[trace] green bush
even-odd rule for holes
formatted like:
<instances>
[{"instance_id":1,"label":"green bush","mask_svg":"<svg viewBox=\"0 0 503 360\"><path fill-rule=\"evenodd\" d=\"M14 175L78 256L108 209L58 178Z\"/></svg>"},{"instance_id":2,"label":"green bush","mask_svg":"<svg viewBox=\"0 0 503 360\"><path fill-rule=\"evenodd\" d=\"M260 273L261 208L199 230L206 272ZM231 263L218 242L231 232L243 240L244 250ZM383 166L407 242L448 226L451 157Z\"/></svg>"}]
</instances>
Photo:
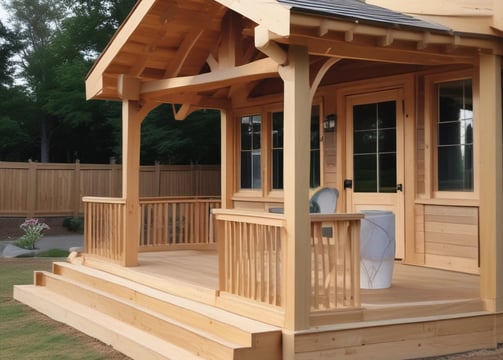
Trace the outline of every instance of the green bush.
<instances>
[{"instance_id":1,"label":"green bush","mask_svg":"<svg viewBox=\"0 0 503 360\"><path fill-rule=\"evenodd\" d=\"M84 225L84 221L83 217L68 217L63 220L63 227L70 231L75 232L82 232L83 230Z\"/></svg>"}]
</instances>

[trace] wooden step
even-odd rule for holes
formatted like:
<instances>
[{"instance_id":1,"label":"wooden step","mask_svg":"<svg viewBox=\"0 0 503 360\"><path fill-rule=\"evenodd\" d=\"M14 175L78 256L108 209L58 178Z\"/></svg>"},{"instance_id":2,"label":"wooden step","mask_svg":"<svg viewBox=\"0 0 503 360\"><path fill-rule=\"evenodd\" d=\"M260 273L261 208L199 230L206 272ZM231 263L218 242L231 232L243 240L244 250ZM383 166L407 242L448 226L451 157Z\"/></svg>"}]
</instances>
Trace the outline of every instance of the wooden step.
<instances>
[{"instance_id":1,"label":"wooden step","mask_svg":"<svg viewBox=\"0 0 503 360\"><path fill-rule=\"evenodd\" d=\"M170 344L176 349L182 349L194 355L207 359L281 359L281 332L278 328L245 318L211 306L175 296L102 271L68 263L54 263L53 267L54 273L42 272L35 272L35 283L39 286L33 287L33 294L53 294L68 300L69 304L79 303L80 305L135 328ZM71 307L64 301L50 306L65 308L69 312ZM51 313L58 313L58 309L52 309L46 314L52 317ZM24 288L20 288L14 292L18 293ZM33 306L31 300L28 305ZM25 302L23 297L20 301ZM105 337L102 341L107 342Z\"/></svg>"},{"instance_id":2,"label":"wooden step","mask_svg":"<svg viewBox=\"0 0 503 360\"><path fill-rule=\"evenodd\" d=\"M181 348L128 324L72 300L43 287L32 285L15 285L14 290L14 298L51 318L68 325L111 346L126 355L134 359L151 359L159 360L174 359L201 360L201 358Z\"/></svg>"},{"instance_id":3,"label":"wooden step","mask_svg":"<svg viewBox=\"0 0 503 360\"><path fill-rule=\"evenodd\" d=\"M232 342L245 346L250 346L263 343L280 334L279 329L275 327L222 310L213 306L172 295L156 289L110 274L94 269L62 262L53 264L53 272L78 282L128 300L176 320L183 322L191 326L196 327Z\"/></svg>"}]
</instances>

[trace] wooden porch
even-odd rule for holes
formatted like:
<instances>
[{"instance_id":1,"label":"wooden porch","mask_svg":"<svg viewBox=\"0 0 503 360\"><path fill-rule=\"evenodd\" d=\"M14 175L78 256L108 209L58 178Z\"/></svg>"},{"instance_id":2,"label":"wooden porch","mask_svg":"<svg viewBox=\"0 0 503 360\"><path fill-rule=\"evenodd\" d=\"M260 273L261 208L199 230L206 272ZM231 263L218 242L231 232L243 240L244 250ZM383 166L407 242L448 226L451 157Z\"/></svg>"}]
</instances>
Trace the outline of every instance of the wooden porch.
<instances>
[{"instance_id":1,"label":"wooden porch","mask_svg":"<svg viewBox=\"0 0 503 360\"><path fill-rule=\"evenodd\" d=\"M391 288L374 290L359 289L359 226L361 214L311 214L310 254L305 254L311 268L310 291L305 289L308 305L309 329L291 332L284 330L289 305L284 296L289 280L285 268L288 258L288 246L283 235L284 216L276 214L219 209L216 199L145 199L140 202L141 231L136 248L137 266L125 266L120 262L129 246L110 227L121 230L123 218L121 199L87 199L85 205L87 213L85 253L69 257L70 263L54 263L53 273L36 272L34 285L15 287L15 298L54 318L99 338L134 358L174 359L296 359L331 358L340 355L350 359L368 359L412 358L494 347L501 341L501 315L488 312L480 296L480 276L395 263ZM295 354L285 351L285 343L295 343ZM399 350L392 356L382 348L390 346ZM213 222L209 209L215 213Z\"/></svg>"},{"instance_id":2,"label":"wooden porch","mask_svg":"<svg viewBox=\"0 0 503 360\"><path fill-rule=\"evenodd\" d=\"M357 323L363 323L367 321L418 318L440 315L456 315L484 311L484 307L480 299L480 280L478 275L436 269L403 264L397 261L394 265L392 287L387 289L360 289L361 306L363 311L361 316L348 323L346 312L341 312L339 321L333 323L343 328L343 321L350 329ZM218 292L219 277L218 272L218 253L213 250L183 250L179 251L149 252L139 254L139 266L127 268L100 261L87 260L86 265L144 284L162 291L219 307Z\"/></svg>"}]
</instances>

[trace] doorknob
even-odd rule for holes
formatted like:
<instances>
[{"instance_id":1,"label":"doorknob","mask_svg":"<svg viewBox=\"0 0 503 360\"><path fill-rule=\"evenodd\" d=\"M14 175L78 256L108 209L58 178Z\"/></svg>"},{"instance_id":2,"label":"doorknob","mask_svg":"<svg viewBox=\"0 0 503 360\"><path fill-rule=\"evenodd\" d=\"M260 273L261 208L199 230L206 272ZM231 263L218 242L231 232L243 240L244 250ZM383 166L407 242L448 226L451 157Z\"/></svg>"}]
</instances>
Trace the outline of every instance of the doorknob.
<instances>
[{"instance_id":1,"label":"doorknob","mask_svg":"<svg viewBox=\"0 0 503 360\"><path fill-rule=\"evenodd\" d=\"M398 191L403 192L403 186L402 184L398 184L397 183L396 188L397 193Z\"/></svg>"},{"instance_id":2,"label":"doorknob","mask_svg":"<svg viewBox=\"0 0 503 360\"><path fill-rule=\"evenodd\" d=\"M350 179L345 179L343 183L344 189L352 189L352 180Z\"/></svg>"}]
</instances>

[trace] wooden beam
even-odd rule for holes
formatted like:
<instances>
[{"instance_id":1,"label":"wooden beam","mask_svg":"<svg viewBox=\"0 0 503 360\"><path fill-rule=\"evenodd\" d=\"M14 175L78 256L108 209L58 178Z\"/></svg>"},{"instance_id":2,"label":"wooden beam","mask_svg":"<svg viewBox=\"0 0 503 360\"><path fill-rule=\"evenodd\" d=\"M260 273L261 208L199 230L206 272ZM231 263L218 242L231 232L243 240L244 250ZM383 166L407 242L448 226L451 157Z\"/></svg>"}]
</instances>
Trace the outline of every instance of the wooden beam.
<instances>
[{"instance_id":1,"label":"wooden beam","mask_svg":"<svg viewBox=\"0 0 503 360\"><path fill-rule=\"evenodd\" d=\"M492 55L480 54L479 122L480 158L480 219L479 233L480 239L480 267L481 297L485 302L489 311L503 311L503 260L501 256L503 252L503 147L502 102L501 78L502 66L501 57Z\"/></svg>"},{"instance_id":2,"label":"wooden beam","mask_svg":"<svg viewBox=\"0 0 503 360\"><path fill-rule=\"evenodd\" d=\"M178 49L175 58L171 59L168 68L165 70L164 75L165 78L176 77L179 73L190 53L201 36L205 29L201 27L192 29L185 37Z\"/></svg>"},{"instance_id":3,"label":"wooden beam","mask_svg":"<svg viewBox=\"0 0 503 360\"><path fill-rule=\"evenodd\" d=\"M167 94L194 91L195 92L213 90L239 83L278 76L278 65L268 57L248 64L231 68L198 75L158 80L143 83L140 93L146 96L150 94L156 96L160 94Z\"/></svg>"},{"instance_id":4,"label":"wooden beam","mask_svg":"<svg viewBox=\"0 0 503 360\"><path fill-rule=\"evenodd\" d=\"M160 103L175 104L190 104L194 106L199 108L212 109L223 109L228 108L231 104L231 100L226 98L222 98L207 96L192 94L168 94L168 95L156 97L144 97L152 101Z\"/></svg>"},{"instance_id":5,"label":"wooden beam","mask_svg":"<svg viewBox=\"0 0 503 360\"><path fill-rule=\"evenodd\" d=\"M291 46L289 50L288 66L281 67L280 73L284 83L284 201L286 225L287 262L286 269L285 328L290 332L309 328L310 292L305 290L311 288L310 228L309 207L309 171L305 170L309 168L310 128L309 121L311 110L311 103L305 99L309 99L309 56L305 47ZM292 349L284 349L292 356ZM294 358L287 355L286 358Z\"/></svg>"},{"instance_id":6,"label":"wooden beam","mask_svg":"<svg viewBox=\"0 0 503 360\"><path fill-rule=\"evenodd\" d=\"M405 49L396 49L389 47L370 46L354 42L338 41L333 39L323 38L319 38L310 36L295 34L286 39L281 39L275 40L287 43L293 43L308 47L310 55L332 56L350 59L354 59L395 63L412 64L429 65L454 64L458 63L473 64L476 62L476 57L472 54L462 54L448 53L428 52Z\"/></svg>"},{"instance_id":7,"label":"wooden beam","mask_svg":"<svg viewBox=\"0 0 503 360\"><path fill-rule=\"evenodd\" d=\"M288 59L287 53L275 42L273 40L271 34L268 29L263 26L257 26L255 29L255 35L254 39L255 43L255 47L262 52L272 59L280 65L285 65Z\"/></svg>"},{"instance_id":8,"label":"wooden beam","mask_svg":"<svg viewBox=\"0 0 503 360\"><path fill-rule=\"evenodd\" d=\"M387 37L389 29L385 27L375 26L364 24L356 24L353 22L336 20L338 19L329 20L318 17L298 14L292 14L291 36L296 33L303 33L298 29L304 29L304 31L311 29L313 37L319 37L319 29L323 28L325 31L339 33L343 34L347 41L351 41L358 36L380 38ZM428 39L428 43L432 45L439 45L452 46L453 42L456 42L456 46L464 48L485 49L499 55L503 55L503 44L498 38L485 36L485 37L462 36L456 35L460 38L453 40L454 35L447 32L443 34L439 33L429 34ZM400 41L404 42L421 43L424 39L424 31L402 29L399 31L393 31L393 36L394 42ZM329 38L329 34L325 34L324 38Z\"/></svg>"},{"instance_id":9,"label":"wooden beam","mask_svg":"<svg viewBox=\"0 0 503 360\"><path fill-rule=\"evenodd\" d=\"M121 74L118 78L118 83L117 87L119 96L122 100L139 100L139 93L141 84L141 80L135 77L125 75Z\"/></svg>"}]
</instances>

